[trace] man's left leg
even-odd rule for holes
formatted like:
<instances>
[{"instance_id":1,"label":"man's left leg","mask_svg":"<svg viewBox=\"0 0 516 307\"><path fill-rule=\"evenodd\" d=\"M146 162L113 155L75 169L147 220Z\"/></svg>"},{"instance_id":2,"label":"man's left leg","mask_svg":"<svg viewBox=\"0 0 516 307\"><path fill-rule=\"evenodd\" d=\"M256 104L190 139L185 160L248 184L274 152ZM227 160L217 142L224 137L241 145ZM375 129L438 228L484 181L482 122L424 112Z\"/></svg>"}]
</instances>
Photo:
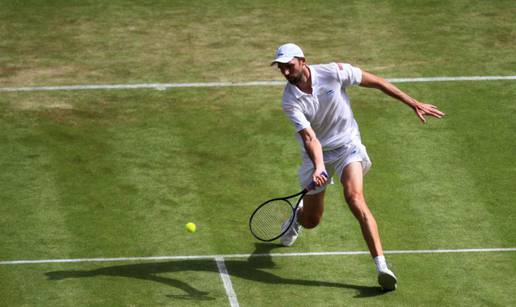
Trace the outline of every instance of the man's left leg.
<instances>
[{"instance_id":1,"label":"man's left leg","mask_svg":"<svg viewBox=\"0 0 516 307\"><path fill-rule=\"evenodd\" d=\"M352 162L345 167L342 173L341 180L344 190L345 199L348 204L350 209L359 222L362 232L364 238L371 254L374 259L379 275L378 280L383 289L388 290L395 290L397 281L395 276L388 268L384 256L380 238L376 221L366 203L363 191L363 171L361 162Z\"/></svg>"}]
</instances>

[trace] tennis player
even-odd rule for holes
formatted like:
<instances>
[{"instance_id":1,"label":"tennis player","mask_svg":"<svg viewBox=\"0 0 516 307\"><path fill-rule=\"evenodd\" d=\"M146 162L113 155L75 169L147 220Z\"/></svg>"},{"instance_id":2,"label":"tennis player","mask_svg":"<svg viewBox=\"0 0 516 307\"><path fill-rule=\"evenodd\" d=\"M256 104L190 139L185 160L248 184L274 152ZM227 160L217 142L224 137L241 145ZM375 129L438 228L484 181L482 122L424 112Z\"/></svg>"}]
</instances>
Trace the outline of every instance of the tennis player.
<instances>
[{"instance_id":1,"label":"tennis player","mask_svg":"<svg viewBox=\"0 0 516 307\"><path fill-rule=\"evenodd\" d=\"M335 63L316 65L308 65L300 47L291 43L280 46L277 50L272 65L276 64L282 74L288 82L285 87L282 99L282 110L294 125L297 138L301 145L302 161L299 171L300 183L302 187L307 186L313 179L318 187L306 194L296 213L295 221L292 226L279 240L285 246L291 246L297 238L302 228L315 228L323 216L325 187L334 175L343 186L345 200L360 225L362 233L375 263L378 274L378 281L383 290L390 291L395 290L397 286L396 276L388 267L384 256L376 221L368 207L363 192L363 178L371 166L371 162L365 147L362 143L357 123L354 118L349 98L346 92L347 87L355 85L378 89L411 107L422 122L426 122L425 115L440 118L445 115L433 105L422 103L411 97L384 79L346 63ZM328 178L322 174L326 171L329 175Z\"/></svg>"}]
</instances>

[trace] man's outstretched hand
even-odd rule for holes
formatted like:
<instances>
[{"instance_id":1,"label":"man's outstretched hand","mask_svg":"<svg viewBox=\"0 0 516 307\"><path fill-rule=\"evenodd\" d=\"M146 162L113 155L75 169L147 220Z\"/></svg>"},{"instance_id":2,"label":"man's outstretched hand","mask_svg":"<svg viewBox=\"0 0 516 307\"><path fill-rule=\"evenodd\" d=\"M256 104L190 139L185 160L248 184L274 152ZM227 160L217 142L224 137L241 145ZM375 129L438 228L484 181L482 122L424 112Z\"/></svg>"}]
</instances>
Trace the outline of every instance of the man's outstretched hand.
<instances>
[{"instance_id":1,"label":"man's outstretched hand","mask_svg":"<svg viewBox=\"0 0 516 307\"><path fill-rule=\"evenodd\" d=\"M446 114L441 111L435 106L434 105L417 102L416 104L412 105L412 107L417 115L423 123L426 123L426 119L425 116L432 116L437 118L441 118Z\"/></svg>"}]
</instances>

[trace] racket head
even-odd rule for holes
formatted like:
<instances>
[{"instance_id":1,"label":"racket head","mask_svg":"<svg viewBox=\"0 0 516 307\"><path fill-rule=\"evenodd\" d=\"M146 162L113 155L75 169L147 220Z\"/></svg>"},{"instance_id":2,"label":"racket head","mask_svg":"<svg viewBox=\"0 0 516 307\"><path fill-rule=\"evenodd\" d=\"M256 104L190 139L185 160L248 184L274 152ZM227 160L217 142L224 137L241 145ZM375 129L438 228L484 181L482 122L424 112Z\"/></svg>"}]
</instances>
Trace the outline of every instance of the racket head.
<instances>
[{"instance_id":1,"label":"racket head","mask_svg":"<svg viewBox=\"0 0 516 307\"><path fill-rule=\"evenodd\" d=\"M290 229L294 220L295 213L302 199L307 192L314 189L317 184L313 181L303 190L292 195L284 197L272 199L263 203L255 209L249 220L249 224L250 230L254 237L262 241L269 242L279 238ZM293 200L298 197L294 207L289 200ZM328 175L325 170L322 175L328 178Z\"/></svg>"},{"instance_id":2,"label":"racket head","mask_svg":"<svg viewBox=\"0 0 516 307\"><path fill-rule=\"evenodd\" d=\"M275 198L264 203L257 207L251 216L249 222L250 230L254 237L265 242L269 242L277 239L283 235L290 227L293 221L294 215L294 208L287 198ZM288 219L288 227L281 227Z\"/></svg>"}]
</instances>

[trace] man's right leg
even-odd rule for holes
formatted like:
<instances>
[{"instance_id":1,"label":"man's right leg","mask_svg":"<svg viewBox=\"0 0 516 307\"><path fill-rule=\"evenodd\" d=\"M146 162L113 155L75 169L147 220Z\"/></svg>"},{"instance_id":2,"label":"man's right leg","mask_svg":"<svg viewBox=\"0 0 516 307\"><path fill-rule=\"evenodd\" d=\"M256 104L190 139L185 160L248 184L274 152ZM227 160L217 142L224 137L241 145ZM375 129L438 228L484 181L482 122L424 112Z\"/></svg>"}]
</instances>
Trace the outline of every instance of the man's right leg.
<instances>
[{"instance_id":1,"label":"man's right leg","mask_svg":"<svg viewBox=\"0 0 516 307\"><path fill-rule=\"evenodd\" d=\"M319 193L312 195L305 195L296 213L296 219L289 229L284 235L280 237L280 242L285 246L292 246L297 239L302 227L310 229L316 227L319 223L322 217L324 209L324 190Z\"/></svg>"},{"instance_id":2,"label":"man's right leg","mask_svg":"<svg viewBox=\"0 0 516 307\"><path fill-rule=\"evenodd\" d=\"M324 196L325 192L324 190L319 193L311 195L305 195L303 199L304 206L298 213L298 222L305 228L309 229L314 228L319 224L323 214L324 210Z\"/></svg>"}]
</instances>

